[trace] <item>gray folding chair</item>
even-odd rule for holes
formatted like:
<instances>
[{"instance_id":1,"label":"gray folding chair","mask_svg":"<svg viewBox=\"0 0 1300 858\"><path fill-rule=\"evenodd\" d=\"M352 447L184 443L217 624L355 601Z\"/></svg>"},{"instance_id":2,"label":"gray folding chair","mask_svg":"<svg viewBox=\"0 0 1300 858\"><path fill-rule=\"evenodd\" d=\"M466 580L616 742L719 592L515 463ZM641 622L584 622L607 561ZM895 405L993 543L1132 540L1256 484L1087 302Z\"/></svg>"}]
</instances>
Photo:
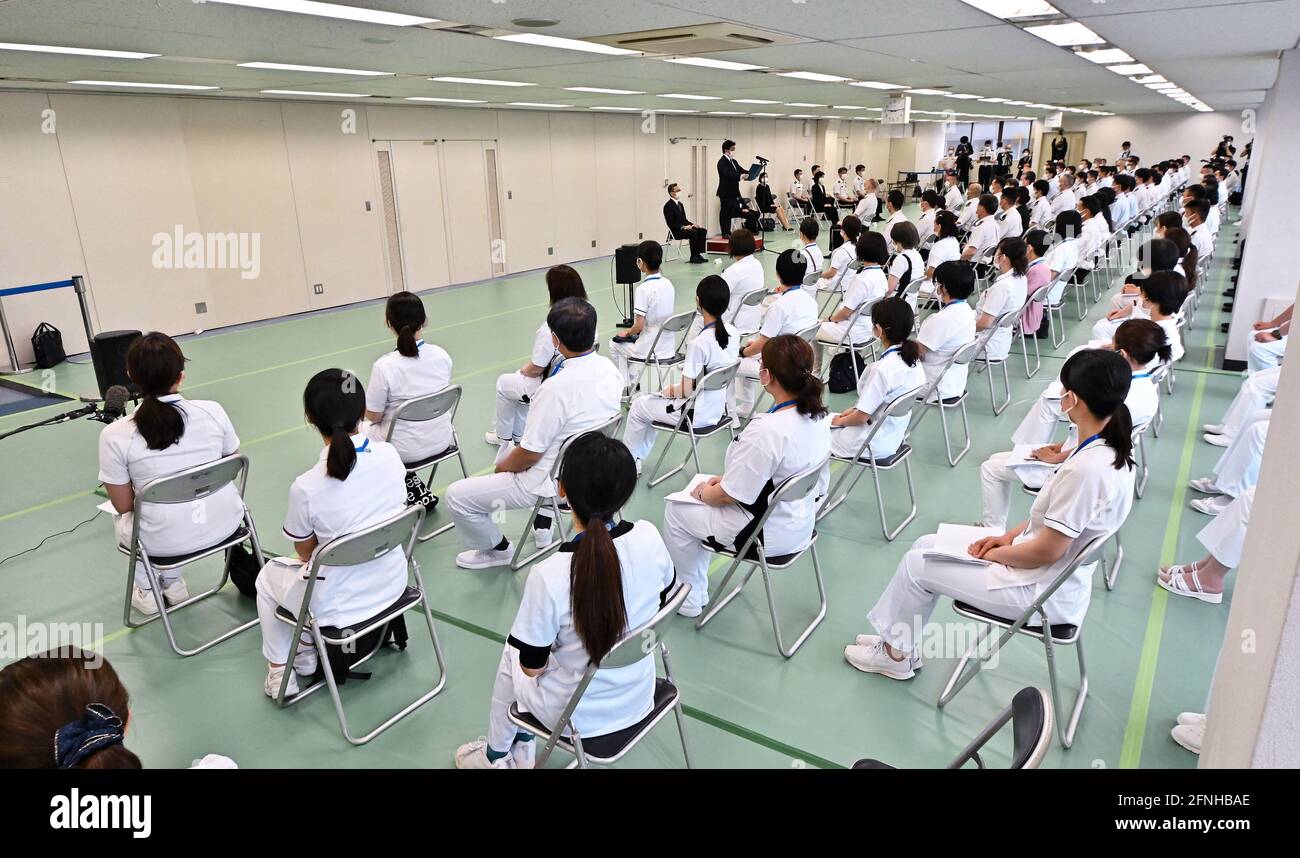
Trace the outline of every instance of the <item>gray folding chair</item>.
<instances>
[{"instance_id":1,"label":"gray folding chair","mask_svg":"<svg viewBox=\"0 0 1300 858\"><path fill-rule=\"evenodd\" d=\"M981 295L992 283L997 272L994 263L998 242L977 253L973 261L977 276L977 292Z\"/></svg>"},{"instance_id":2,"label":"gray folding chair","mask_svg":"<svg viewBox=\"0 0 1300 858\"><path fill-rule=\"evenodd\" d=\"M1012 397L1006 358L991 360L987 354L987 347L993 336L1000 330L1010 330L1014 338L1014 330L1024 313L1026 305L1007 311L996 317L994 322L980 338L983 342L983 346L973 361L979 365L981 372L986 371L990 394L991 407L995 416L999 415L1009 406ZM1003 378L1004 400L999 404L994 390L993 367L999 367Z\"/></svg>"},{"instance_id":3,"label":"gray folding chair","mask_svg":"<svg viewBox=\"0 0 1300 858\"><path fill-rule=\"evenodd\" d=\"M685 238L679 239L674 236L671 230L669 230L663 244L664 248L663 259L668 260L668 253L670 250L675 254L674 258L679 261L685 257L682 248L683 241L689 243L689 240Z\"/></svg>"},{"instance_id":4,"label":"gray folding chair","mask_svg":"<svg viewBox=\"0 0 1300 858\"><path fill-rule=\"evenodd\" d=\"M833 342L821 339L820 334L815 334L813 344L815 349L822 348L823 354L821 362L820 373L823 383L828 379L830 371L830 363L837 354L848 352L860 355L865 351L870 351L873 360L876 359L876 340L872 335L863 341L851 341L850 336L857 324L863 316L869 318L874 305L879 299L865 301L857 307L845 321L844 331Z\"/></svg>"},{"instance_id":5,"label":"gray folding chair","mask_svg":"<svg viewBox=\"0 0 1300 858\"><path fill-rule=\"evenodd\" d=\"M751 330L742 329L738 322L738 318L745 308L761 307L768 294L766 287L752 290L744 295L728 321L736 329L738 336L749 336L757 333L758 328Z\"/></svg>"},{"instance_id":6,"label":"gray folding chair","mask_svg":"<svg viewBox=\"0 0 1300 858\"><path fill-rule=\"evenodd\" d=\"M192 509L200 508L207 498L229 485L235 484L242 502L249 469L248 457L236 452L213 462L150 481L135 493L132 534L128 545L118 545L118 550L128 556L127 585L123 618L124 626L137 629L161 618L171 648L181 657L196 655L256 625L259 621L255 617L192 649L182 648L177 641L171 618L172 613L215 595L230 579L230 548L248 541L259 568L266 563L251 514L245 504L242 523L230 535L211 546L177 556L151 556L140 541L141 510L144 504L190 504ZM220 580L216 586L169 607L164 597L159 573L180 568L222 551L227 552ZM144 569L159 612L140 621L132 620L132 593L137 563Z\"/></svg>"},{"instance_id":7,"label":"gray folding chair","mask_svg":"<svg viewBox=\"0 0 1300 858\"><path fill-rule=\"evenodd\" d=\"M701 542L702 546L709 551L732 559L718 587L718 592L726 592L696 623L696 628L701 629L739 594L756 570L761 571L778 651L786 658L791 658L824 618L827 610L827 598L816 549L817 533L815 528L807 545L788 554L768 557L761 538L763 528L773 512L781 503L806 497L816 491L822 469L828 463L827 458L809 470L788 477L775 487L769 497L767 508L754 524L751 532L741 546L723 546L711 537ZM785 646L771 583L771 572L785 570L798 561L805 552L810 553L820 602L818 612L789 647ZM730 592L726 591L727 585L742 563L750 566L744 577Z\"/></svg>"},{"instance_id":8,"label":"gray folding chair","mask_svg":"<svg viewBox=\"0 0 1300 858\"><path fill-rule=\"evenodd\" d=\"M819 273L814 283L808 285L815 285L817 293L824 293L825 297L819 309L819 315L824 316L832 303L838 297L842 297L846 288L844 279L854 277L864 267L862 263L856 259L846 266L846 271L838 273L838 278L833 286L826 288L827 281L823 279Z\"/></svg>"},{"instance_id":9,"label":"gray folding chair","mask_svg":"<svg viewBox=\"0 0 1300 858\"><path fill-rule=\"evenodd\" d=\"M469 477L456 432L454 420L462 394L461 385L452 385L436 393L410 399L403 403L394 414L388 429L385 440L391 442L395 430L399 422L422 423L448 416L452 432L452 443L442 451L416 461L403 463L408 473L418 473L425 468L430 468L424 482L432 490L434 476L440 463L454 457L461 467L463 476ZM450 522L435 530L419 536L419 541L424 542L452 529L455 524Z\"/></svg>"},{"instance_id":10,"label":"gray folding chair","mask_svg":"<svg viewBox=\"0 0 1300 858\"><path fill-rule=\"evenodd\" d=\"M631 387L631 391L637 390L651 365L655 367L655 385L662 386L662 374L665 367L670 369L683 363L685 359L684 350L685 333L690 327L696 314L695 309L670 316L661 325L651 343L646 357L628 356L626 359L629 364L637 364L641 366L635 381ZM673 354L667 357L658 357L658 344L666 336L670 341L679 334L682 335L675 348Z\"/></svg>"},{"instance_id":11,"label":"gray folding chair","mask_svg":"<svg viewBox=\"0 0 1300 858\"><path fill-rule=\"evenodd\" d=\"M794 334L807 342L816 350L815 340L820 329L821 321L818 320L803 329L795 332ZM759 390L755 396L749 412L744 419L747 421L752 420L757 412L759 402L769 394L764 390Z\"/></svg>"},{"instance_id":12,"label":"gray folding chair","mask_svg":"<svg viewBox=\"0 0 1300 858\"><path fill-rule=\"evenodd\" d=\"M817 514L819 521L847 499L868 467L872 473L883 535L890 542L917 516L917 506L914 482L910 466L911 447L904 441L892 455L877 459L870 454L870 445L888 418L909 418L919 403L917 398L923 388L914 388L889 401L881 404L871 416L870 428L852 458L832 455L832 460L845 463ZM904 468L910 500L910 512L893 530L889 530L879 472L891 470L901 464ZM841 495L840 490L851 472L853 478Z\"/></svg>"},{"instance_id":13,"label":"gray folding chair","mask_svg":"<svg viewBox=\"0 0 1300 858\"><path fill-rule=\"evenodd\" d=\"M1042 640L1047 664L1054 712L1062 712L1056 667L1054 647L1071 646L1075 648L1079 666L1080 686L1068 722L1058 723L1061 744L1065 749L1071 747L1087 694L1088 681L1081 642L1082 625L1052 624L1046 615L1045 604L1064 583L1081 568L1097 561L1108 535L1102 534L1089 541L1025 610L1013 618L1000 617L958 600L953 601L953 611L960 616L981 623L982 627L975 641L962 657L949 679L938 701L939 708L943 708L980 670L986 662L999 652L1017 633ZM994 626L1004 630L992 648L977 657L974 670L967 670L967 665L978 652Z\"/></svg>"},{"instance_id":14,"label":"gray folding chair","mask_svg":"<svg viewBox=\"0 0 1300 858\"><path fill-rule=\"evenodd\" d=\"M947 458L951 466L955 467L969 450L971 445L971 437L967 412L965 404L969 392L967 387L957 396L941 399L938 395L938 387L946 373L954 366L968 366L984 345L988 333L994 329L988 329L985 333L959 349L950 357L934 380L926 385L917 397L928 406L910 423L904 442L909 442L916 429L930 410L929 406L935 406L939 411ZM946 410L959 408L965 440L964 445L954 458L946 416Z\"/></svg>"},{"instance_id":15,"label":"gray folding chair","mask_svg":"<svg viewBox=\"0 0 1300 858\"><path fill-rule=\"evenodd\" d=\"M1025 329L1023 315L1016 329L1020 335L1026 380L1034 377L1041 367L1041 356L1036 331L1029 331ZM1029 306L1036 302L1044 304L1044 312L1046 312L1046 299L1052 285L1050 282L1040 287L1031 294L1026 303L1026 313ZM1032 370L1030 367L1028 355L1030 340L1032 343L1035 354Z\"/></svg>"},{"instance_id":16,"label":"gray folding chair","mask_svg":"<svg viewBox=\"0 0 1300 858\"><path fill-rule=\"evenodd\" d=\"M307 569L307 581L302 602L296 613L282 606L275 611L278 620L295 628L282 682L274 702L281 707L295 704L323 687L328 687L344 737L352 745L363 745L438 695L446 685L446 667L418 563L412 555L424 508L416 505L355 533L338 537L316 548ZM370 660L383 646L389 624L406 612L420 607L427 624L438 669L438 678L435 685L364 735L354 736L349 725L329 656L328 646L356 649L367 635L374 633L372 648L353 664L354 668ZM364 564L393 551L402 551L413 581L393 604L375 616L343 629L320 624L311 608L311 598L323 566L331 567L331 576L348 575L348 567ZM304 630L309 632L316 648L323 677L292 696L287 695L288 684Z\"/></svg>"},{"instance_id":17,"label":"gray folding chair","mask_svg":"<svg viewBox=\"0 0 1300 858\"><path fill-rule=\"evenodd\" d=\"M1065 284L1058 300L1054 303L1044 303L1044 310L1048 316L1050 338L1054 349L1060 348L1064 343L1066 339L1064 320L1064 308L1070 283L1073 278L1076 269L1072 269L1060 273L1049 285L1049 292L1059 284Z\"/></svg>"},{"instance_id":18,"label":"gray folding chair","mask_svg":"<svg viewBox=\"0 0 1300 858\"><path fill-rule=\"evenodd\" d=\"M516 726L533 734L545 742L535 764L535 768L543 768L556 746L575 757L567 768L589 768L592 763L604 765L615 763L634 747L672 710L676 719L686 767L691 768L679 689L672 672L669 652L664 642L670 619L682 605L691 587L684 583L677 587L657 613L644 624L625 633L598 664L591 661L557 721L549 726L532 714L520 710L517 702L510 705L509 718ZM598 736L582 737L572 723L572 716L588 686L599 670L624 668L655 657L657 651L663 664L664 677L656 677L652 709L640 722L615 732Z\"/></svg>"},{"instance_id":19,"label":"gray folding chair","mask_svg":"<svg viewBox=\"0 0 1300 858\"><path fill-rule=\"evenodd\" d=\"M721 432L727 432L734 442L736 435L732 422L732 415L727 413L725 403L723 413L719 421L712 426L696 428L692 426L695 405L702 392L724 391L733 383L739 364L739 360L728 365L706 372L696 381L691 394L679 407L677 420L673 422L654 421L651 425L658 432L668 434L668 439L650 472L649 486L654 487L683 470L688 461L694 461L697 473L703 470L698 455L698 441L709 438ZM672 470L656 477L674 440L679 435L684 435L689 439L690 448L680 464Z\"/></svg>"},{"instance_id":20,"label":"gray folding chair","mask_svg":"<svg viewBox=\"0 0 1300 858\"><path fill-rule=\"evenodd\" d=\"M558 497L545 498L538 495L532 506L522 534L516 542L511 564L512 571L516 571L554 551L568 538L567 509L561 507ZM543 506L549 506L547 514L553 516L553 520L558 528L560 538L552 540L548 547L537 549L526 557L521 557L530 531L537 516L542 510ZM573 439L588 432L599 432L611 438L618 437L623 418L623 412L621 411L603 423L565 438L561 443L557 456L551 466L549 478L552 484L558 479L563 460L569 446Z\"/></svg>"}]
</instances>

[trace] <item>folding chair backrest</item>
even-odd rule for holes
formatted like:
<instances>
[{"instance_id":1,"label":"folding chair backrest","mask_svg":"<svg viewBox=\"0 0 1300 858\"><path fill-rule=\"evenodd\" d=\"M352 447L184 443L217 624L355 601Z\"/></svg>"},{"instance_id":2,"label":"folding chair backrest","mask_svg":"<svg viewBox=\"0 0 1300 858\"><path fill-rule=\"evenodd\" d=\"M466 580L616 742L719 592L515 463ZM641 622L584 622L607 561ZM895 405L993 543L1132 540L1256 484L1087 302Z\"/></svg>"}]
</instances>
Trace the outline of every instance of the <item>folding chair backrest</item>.
<instances>
[{"instance_id":1,"label":"folding chair backrest","mask_svg":"<svg viewBox=\"0 0 1300 858\"><path fill-rule=\"evenodd\" d=\"M754 533L759 533L762 529L762 525L780 503L803 498L815 490L819 482L822 470L828 462L828 457L811 468L788 477L780 483L776 485L769 498L768 506L759 525L755 528Z\"/></svg>"},{"instance_id":2,"label":"folding chair backrest","mask_svg":"<svg viewBox=\"0 0 1300 858\"><path fill-rule=\"evenodd\" d=\"M1047 296L1055 284L1055 280L1048 280L1050 281L1037 288L1029 297L1027 301L1027 305L1037 302L1045 302Z\"/></svg>"},{"instance_id":3,"label":"folding chair backrest","mask_svg":"<svg viewBox=\"0 0 1300 858\"><path fill-rule=\"evenodd\" d=\"M673 616L684 601L690 590L690 584L681 583L669 596L665 604L645 623L627 632L601 660L596 669L616 669L636 664L645 658L652 657L657 645L664 639L668 629L671 625L668 621Z\"/></svg>"},{"instance_id":4,"label":"folding chair backrest","mask_svg":"<svg viewBox=\"0 0 1300 858\"><path fill-rule=\"evenodd\" d=\"M734 361L728 365L707 371L701 378L697 379L693 387L692 398L696 397L703 392L725 389L734 379L740 365L739 361Z\"/></svg>"},{"instance_id":5,"label":"folding chair backrest","mask_svg":"<svg viewBox=\"0 0 1300 858\"><path fill-rule=\"evenodd\" d=\"M1012 715L1013 747L1010 769L1035 769L1039 767L1051 744L1054 717L1051 700L1047 693L1037 687L1027 687L1016 693L1011 705Z\"/></svg>"},{"instance_id":6,"label":"folding chair backrest","mask_svg":"<svg viewBox=\"0 0 1300 858\"><path fill-rule=\"evenodd\" d=\"M364 564L402 545L409 556L424 509L422 505L415 504L365 529L333 539L318 548L312 558L313 570L321 566L352 566Z\"/></svg>"},{"instance_id":7,"label":"folding chair backrest","mask_svg":"<svg viewBox=\"0 0 1300 858\"><path fill-rule=\"evenodd\" d=\"M1067 564L1049 584L1045 589L1040 591L1035 603L1037 605L1045 604L1055 592L1061 586L1080 568L1088 565L1099 559L1105 544L1112 534L1106 533L1095 537L1079 549L1071 562Z\"/></svg>"},{"instance_id":8,"label":"folding chair backrest","mask_svg":"<svg viewBox=\"0 0 1300 858\"><path fill-rule=\"evenodd\" d=\"M742 296L741 300L736 309L733 313L730 321L734 324L741 311L746 307L756 307L761 305L767 296L767 292L766 288L758 288L751 291Z\"/></svg>"},{"instance_id":9,"label":"folding chair backrest","mask_svg":"<svg viewBox=\"0 0 1300 858\"><path fill-rule=\"evenodd\" d=\"M177 473L150 481L136 494L135 507L138 516L141 503L177 504L193 502L209 496L233 482L238 481L241 494L247 473L248 459L244 454L236 453L212 462L187 469Z\"/></svg>"},{"instance_id":10,"label":"folding chair backrest","mask_svg":"<svg viewBox=\"0 0 1300 858\"><path fill-rule=\"evenodd\" d=\"M907 391L892 399L881 404L871 416L871 429L868 434L874 436L886 419L893 417L909 417L920 404L917 399L918 395L922 392L925 385Z\"/></svg>"},{"instance_id":11,"label":"folding chair backrest","mask_svg":"<svg viewBox=\"0 0 1300 858\"><path fill-rule=\"evenodd\" d=\"M673 334L680 333L688 328L691 324L696 314L696 310L691 310L673 315L666 319L659 330Z\"/></svg>"},{"instance_id":12,"label":"folding chair backrest","mask_svg":"<svg viewBox=\"0 0 1300 858\"><path fill-rule=\"evenodd\" d=\"M821 323L819 319L818 321L801 330L796 332L796 336L812 344L820 329Z\"/></svg>"},{"instance_id":13,"label":"folding chair backrest","mask_svg":"<svg viewBox=\"0 0 1300 858\"><path fill-rule=\"evenodd\" d=\"M399 421L408 422L425 422L437 419L449 414L454 416L462 394L461 385L452 385L436 393L410 399L400 405L394 415L388 430L388 439L391 439L395 427Z\"/></svg>"}]
</instances>

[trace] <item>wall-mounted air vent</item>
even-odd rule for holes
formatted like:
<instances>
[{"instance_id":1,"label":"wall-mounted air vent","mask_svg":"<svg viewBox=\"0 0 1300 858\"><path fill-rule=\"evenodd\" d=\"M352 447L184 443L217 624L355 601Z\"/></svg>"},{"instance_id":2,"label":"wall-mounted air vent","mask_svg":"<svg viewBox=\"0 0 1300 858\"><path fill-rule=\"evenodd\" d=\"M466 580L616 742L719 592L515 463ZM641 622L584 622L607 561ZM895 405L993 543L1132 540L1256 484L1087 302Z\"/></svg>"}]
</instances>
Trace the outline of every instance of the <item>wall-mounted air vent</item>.
<instances>
[{"instance_id":1,"label":"wall-mounted air vent","mask_svg":"<svg viewBox=\"0 0 1300 858\"><path fill-rule=\"evenodd\" d=\"M742 25L720 22L705 24L590 37L590 41L622 48L662 54L687 55L800 43L810 40Z\"/></svg>"}]
</instances>

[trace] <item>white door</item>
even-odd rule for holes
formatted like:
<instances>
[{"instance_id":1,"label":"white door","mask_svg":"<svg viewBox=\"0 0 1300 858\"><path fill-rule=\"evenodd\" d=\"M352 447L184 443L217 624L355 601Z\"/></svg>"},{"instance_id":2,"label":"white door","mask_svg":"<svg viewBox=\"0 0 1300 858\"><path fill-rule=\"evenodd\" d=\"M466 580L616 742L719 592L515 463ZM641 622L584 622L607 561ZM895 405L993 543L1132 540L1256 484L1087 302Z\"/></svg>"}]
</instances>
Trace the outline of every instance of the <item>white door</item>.
<instances>
[{"instance_id":1,"label":"white door","mask_svg":"<svg viewBox=\"0 0 1300 858\"><path fill-rule=\"evenodd\" d=\"M490 204L485 145L483 141L448 141L439 144L442 156L443 198L446 204L445 217L450 226L449 245L450 282L462 283L491 278L493 271L493 251L492 216L497 207Z\"/></svg>"},{"instance_id":2,"label":"white door","mask_svg":"<svg viewBox=\"0 0 1300 858\"><path fill-rule=\"evenodd\" d=\"M404 287L407 291L418 292L447 285L452 282L448 256L447 236L442 174L438 144L432 141L393 141L387 145L390 153L394 214L397 229L388 231L396 234Z\"/></svg>"}]
</instances>

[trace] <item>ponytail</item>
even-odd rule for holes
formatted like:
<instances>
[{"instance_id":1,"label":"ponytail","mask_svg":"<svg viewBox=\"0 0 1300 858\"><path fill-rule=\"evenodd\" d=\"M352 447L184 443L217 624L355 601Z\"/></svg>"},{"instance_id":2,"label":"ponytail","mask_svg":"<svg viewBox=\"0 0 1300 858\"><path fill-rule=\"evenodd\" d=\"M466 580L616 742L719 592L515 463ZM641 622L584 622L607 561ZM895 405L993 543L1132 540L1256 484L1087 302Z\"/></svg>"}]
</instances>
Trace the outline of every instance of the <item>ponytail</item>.
<instances>
[{"instance_id":1,"label":"ponytail","mask_svg":"<svg viewBox=\"0 0 1300 858\"><path fill-rule=\"evenodd\" d=\"M909 337L914 325L915 313L905 299L891 296L876 301L871 308L871 320L873 324L879 326L887 340L898 347L898 354L908 367L915 366L920 357L919 345Z\"/></svg>"},{"instance_id":2,"label":"ponytail","mask_svg":"<svg viewBox=\"0 0 1300 858\"><path fill-rule=\"evenodd\" d=\"M417 357L419 352L415 332L408 326L404 326L398 331L397 350L403 357Z\"/></svg>"},{"instance_id":3,"label":"ponytail","mask_svg":"<svg viewBox=\"0 0 1300 858\"><path fill-rule=\"evenodd\" d=\"M178 345L167 335L157 332L152 332L136 338L129 347L126 359L129 379L140 389L143 399L131 417L150 450L164 450L176 444L185 433L184 415L176 406L160 401L159 397L170 393L181 380L185 359Z\"/></svg>"},{"instance_id":4,"label":"ponytail","mask_svg":"<svg viewBox=\"0 0 1300 858\"><path fill-rule=\"evenodd\" d=\"M304 410L307 419L329 442L325 471L329 477L342 481L347 479L357 462L357 453L351 436L357 429L365 410L365 395L359 380L350 372L340 369L328 369L317 373L309 382L304 392Z\"/></svg>"},{"instance_id":5,"label":"ponytail","mask_svg":"<svg viewBox=\"0 0 1300 858\"><path fill-rule=\"evenodd\" d=\"M341 481L346 480L355 466L357 459L357 454L349 432L346 428L339 426L334 426L331 433L326 463L326 472L328 476Z\"/></svg>"},{"instance_id":6,"label":"ponytail","mask_svg":"<svg viewBox=\"0 0 1300 858\"><path fill-rule=\"evenodd\" d=\"M1135 461L1132 455L1132 438L1133 426L1130 412L1125 402L1120 402L1115 409L1101 431L1101 439L1115 451L1114 467L1118 470L1134 466Z\"/></svg>"},{"instance_id":7,"label":"ponytail","mask_svg":"<svg viewBox=\"0 0 1300 858\"><path fill-rule=\"evenodd\" d=\"M1113 339L1116 350L1122 350L1132 361L1141 366L1146 366L1157 357L1165 364L1172 359L1172 350L1164 329L1157 323L1145 318L1132 318L1121 323L1116 330Z\"/></svg>"},{"instance_id":8,"label":"ponytail","mask_svg":"<svg viewBox=\"0 0 1300 858\"><path fill-rule=\"evenodd\" d=\"M762 349L762 364L781 387L795 397L798 414L818 419L829 411L823 401L823 382L813 371L813 349L808 342L795 335L781 335L766 341Z\"/></svg>"},{"instance_id":9,"label":"ponytail","mask_svg":"<svg viewBox=\"0 0 1300 858\"><path fill-rule=\"evenodd\" d=\"M712 330L720 348L725 351L730 341L730 334L725 327L724 318L730 302L730 287L721 275L708 275L701 280L697 286L696 294L699 306L716 320Z\"/></svg>"},{"instance_id":10,"label":"ponytail","mask_svg":"<svg viewBox=\"0 0 1300 858\"><path fill-rule=\"evenodd\" d=\"M423 327L427 320L423 304L419 296L407 291L401 291L390 296L386 304L385 314L387 323L397 334L397 350L402 356L411 358L418 357L417 333Z\"/></svg>"},{"instance_id":11,"label":"ponytail","mask_svg":"<svg viewBox=\"0 0 1300 858\"><path fill-rule=\"evenodd\" d=\"M1024 277L1027 273L1029 262L1027 254L1028 250L1026 242L1019 237L1007 237L1000 242L998 249L1010 261L1014 274Z\"/></svg>"}]
</instances>

